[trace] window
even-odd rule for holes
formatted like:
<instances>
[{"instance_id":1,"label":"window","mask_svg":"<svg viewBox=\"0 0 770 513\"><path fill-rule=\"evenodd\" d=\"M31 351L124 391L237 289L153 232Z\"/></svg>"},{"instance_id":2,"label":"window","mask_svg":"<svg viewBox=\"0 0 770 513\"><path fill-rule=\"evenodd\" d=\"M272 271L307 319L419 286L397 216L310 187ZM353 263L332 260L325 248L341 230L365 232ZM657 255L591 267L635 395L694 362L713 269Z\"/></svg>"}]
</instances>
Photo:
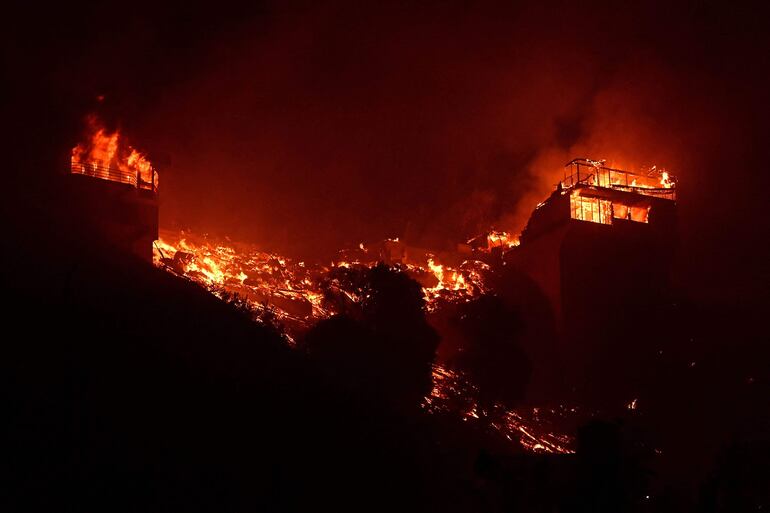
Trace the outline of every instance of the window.
<instances>
[{"instance_id":1,"label":"window","mask_svg":"<svg viewBox=\"0 0 770 513\"><path fill-rule=\"evenodd\" d=\"M570 195L571 218L591 222L606 224L611 224L612 220L612 205L610 201L598 198L574 195Z\"/></svg>"},{"instance_id":2,"label":"window","mask_svg":"<svg viewBox=\"0 0 770 513\"><path fill-rule=\"evenodd\" d=\"M639 207L635 206L630 207L619 203L613 203L612 207L613 211L613 217L617 219L621 219L644 223L648 223L648 218L650 207L648 206L643 206Z\"/></svg>"},{"instance_id":3,"label":"window","mask_svg":"<svg viewBox=\"0 0 770 513\"><path fill-rule=\"evenodd\" d=\"M617 219L629 219L629 207L623 204L613 203L613 217Z\"/></svg>"}]
</instances>

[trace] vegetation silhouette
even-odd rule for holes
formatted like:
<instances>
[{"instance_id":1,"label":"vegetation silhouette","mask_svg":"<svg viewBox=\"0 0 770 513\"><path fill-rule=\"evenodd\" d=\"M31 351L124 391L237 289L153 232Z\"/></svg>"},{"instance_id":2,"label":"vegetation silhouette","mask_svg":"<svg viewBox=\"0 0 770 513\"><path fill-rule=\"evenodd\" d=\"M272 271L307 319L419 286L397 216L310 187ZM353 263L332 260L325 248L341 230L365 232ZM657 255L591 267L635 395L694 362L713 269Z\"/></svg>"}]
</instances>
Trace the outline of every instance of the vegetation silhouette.
<instances>
[{"instance_id":1,"label":"vegetation silhouette","mask_svg":"<svg viewBox=\"0 0 770 513\"><path fill-rule=\"evenodd\" d=\"M426 321L421 286L404 273L380 263L372 269L358 269L353 277L348 271L347 277L361 284L357 290L362 302L347 306L347 313L317 323L299 343L300 347L324 369L347 387L364 389L398 408L414 408L420 405L424 397L430 393L432 385L431 372L439 337Z\"/></svg>"},{"instance_id":2,"label":"vegetation silhouette","mask_svg":"<svg viewBox=\"0 0 770 513\"><path fill-rule=\"evenodd\" d=\"M527 385L531 374L531 366L527 355L518 343L523 331L522 321L516 312L509 308L495 295L485 294L459 307L455 321L463 342L455 362L457 368L467 374L477 388L477 397L480 415L492 417L498 404L511 409L524 399Z\"/></svg>"},{"instance_id":3,"label":"vegetation silhouette","mask_svg":"<svg viewBox=\"0 0 770 513\"><path fill-rule=\"evenodd\" d=\"M5 253L2 280L13 300L6 308L6 341L0 346L1 406L4 414L2 452L13 473L0 485L0 509L9 511L94 510L129 511L305 511L325 506L340 511L390 510L407 503L421 509L452 509L450 497L467 504L469 491L446 473L417 463L443 458L428 441L439 437L435 427L416 416L395 415L379 400L355 401L315 365L288 347L276 331L253 322L249 311L233 298L224 303L200 287L119 252L78 238L63 217L32 220L16 251Z\"/></svg>"}]
</instances>

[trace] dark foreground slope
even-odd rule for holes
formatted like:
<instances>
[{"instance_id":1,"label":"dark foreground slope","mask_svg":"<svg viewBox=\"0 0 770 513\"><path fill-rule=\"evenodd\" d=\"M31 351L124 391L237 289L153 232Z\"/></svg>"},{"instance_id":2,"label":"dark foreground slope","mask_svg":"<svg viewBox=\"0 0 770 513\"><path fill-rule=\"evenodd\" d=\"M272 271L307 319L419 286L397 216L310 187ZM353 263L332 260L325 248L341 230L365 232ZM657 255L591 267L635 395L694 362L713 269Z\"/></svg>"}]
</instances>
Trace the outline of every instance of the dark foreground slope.
<instances>
[{"instance_id":1,"label":"dark foreground slope","mask_svg":"<svg viewBox=\"0 0 770 513\"><path fill-rule=\"evenodd\" d=\"M0 346L0 410L2 417L0 511L297 511L320 510L525 511L755 511L767 502L768 451L766 358L756 348L750 316L731 314L720 331L694 314L670 323L649 349L665 348L639 395L640 411L628 411L624 422L598 423L579 430L576 455L550 457L519 453L452 419L412 412L393 413L380 401L353 393L284 344L278 336L196 286L111 249L86 234L67 212L77 209L52 181L48 194L21 190L16 201L0 204L7 225L2 240L3 337Z\"/></svg>"},{"instance_id":2,"label":"dark foreground slope","mask_svg":"<svg viewBox=\"0 0 770 513\"><path fill-rule=\"evenodd\" d=\"M259 326L198 287L138 261L73 236L66 220L39 214L12 226L3 252L4 326L0 373L2 377L3 459L11 474L3 480L0 510L11 511L201 511L262 510L301 511L329 507L339 510L418 509L447 508L467 509L468 486L448 480L421 416L394 415L340 393L295 352L290 351L273 332Z\"/></svg>"}]
</instances>

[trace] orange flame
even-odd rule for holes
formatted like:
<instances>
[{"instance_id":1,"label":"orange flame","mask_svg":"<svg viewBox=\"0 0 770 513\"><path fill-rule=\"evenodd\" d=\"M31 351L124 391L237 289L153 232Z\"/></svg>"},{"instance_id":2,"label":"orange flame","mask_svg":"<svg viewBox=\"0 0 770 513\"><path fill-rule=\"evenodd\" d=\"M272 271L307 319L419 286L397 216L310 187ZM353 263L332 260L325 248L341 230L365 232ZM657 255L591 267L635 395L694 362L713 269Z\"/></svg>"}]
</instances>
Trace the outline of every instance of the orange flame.
<instances>
[{"instance_id":1,"label":"orange flame","mask_svg":"<svg viewBox=\"0 0 770 513\"><path fill-rule=\"evenodd\" d=\"M86 118L87 130L86 141L80 143L71 150L71 172L78 174L82 174L133 185L140 188L157 190L158 177L150 161L141 153L131 146L121 147L121 137L119 131L109 132L103 125L93 113Z\"/></svg>"}]
</instances>

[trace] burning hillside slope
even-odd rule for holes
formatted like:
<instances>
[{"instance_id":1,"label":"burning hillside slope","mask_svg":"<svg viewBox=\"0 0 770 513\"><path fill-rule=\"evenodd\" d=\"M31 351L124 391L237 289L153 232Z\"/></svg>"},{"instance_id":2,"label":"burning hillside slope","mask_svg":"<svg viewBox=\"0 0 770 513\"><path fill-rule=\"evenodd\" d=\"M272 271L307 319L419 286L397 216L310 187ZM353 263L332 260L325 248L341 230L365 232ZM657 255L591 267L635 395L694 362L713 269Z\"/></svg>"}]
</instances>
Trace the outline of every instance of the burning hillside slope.
<instances>
[{"instance_id":1,"label":"burning hillside slope","mask_svg":"<svg viewBox=\"0 0 770 513\"><path fill-rule=\"evenodd\" d=\"M489 291L484 279L491 266L483 261L492 253L505 251L517 245L518 239L505 232L492 231L460 245L463 251L438 255L426 249L410 247L396 239L341 250L331 262L304 262L265 251L253 244L237 243L192 233L164 230L154 243L153 260L157 266L200 285L220 299L236 301L250 312L255 321L274 325L290 345L303 333L320 320L355 309L366 297L368 285L361 280L368 270L381 263L407 275L422 286L425 312L435 313L448 306L470 301ZM124 144L118 131L108 131L94 115L87 117L86 139L71 150L71 173L125 184L157 193L157 174L149 160L133 148ZM569 437L557 434L542 420L543 414L536 409L531 411L504 412L492 426L510 440L517 439L528 450L563 453L571 451ZM472 398L474 386L462 375L436 364L433 373L434 390L424 401L424 407L431 412L447 411L460 415L463 420L478 419L477 406ZM564 415L553 410L554 418Z\"/></svg>"},{"instance_id":2,"label":"burning hillside slope","mask_svg":"<svg viewBox=\"0 0 770 513\"><path fill-rule=\"evenodd\" d=\"M347 305L359 303L365 292L356 284L355 273L397 256L397 261L390 265L422 284L426 312L435 312L444 307L473 299L488 290L483 279L490 266L479 260L463 260L457 268L443 265L434 260L435 255L426 254L422 265L405 256L406 246L394 239L369 247L362 244L357 248L340 252L339 258L327 264L296 261L277 254L262 251L254 245L220 241L187 232L162 231L160 240L155 243L155 259L156 265L199 284L220 298L226 298L235 295L253 311L257 320L267 318L277 320L290 344L294 343L295 338L317 321L345 311ZM559 433L556 425L568 417L575 417L576 410L567 408L546 409L523 408L512 411L504 411L491 426L510 440L516 440L526 449L534 452L571 453L573 441L570 437ZM424 407L430 412L449 412L457 414L465 421L478 421L477 405L473 399L473 385L461 374L436 364L433 371L433 391L424 401ZM494 232L485 238L490 242L485 248L515 245L507 234Z\"/></svg>"},{"instance_id":3,"label":"burning hillside slope","mask_svg":"<svg viewBox=\"0 0 770 513\"><path fill-rule=\"evenodd\" d=\"M362 244L357 248L340 252L337 259L327 264L298 261L276 254L262 251L254 245L220 241L186 232L161 231L161 237L155 244L155 260L157 264L199 283L210 290L237 294L256 308L270 308L287 327L290 334L310 325L314 322L340 312L339 301L359 302L359 292L345 277L346 270L370 268L381 261L388 262L421 284L428 312L437 309L444 302L466 301L486 291L482 274L490 267L480 260L465 260L456 268L441 264L434 255L427 253L422 262L402 256L394 258L393 253L405 253L405 246L396 239L384 241L377 247L368 247Z\"/></svg>"}]
</instances>

